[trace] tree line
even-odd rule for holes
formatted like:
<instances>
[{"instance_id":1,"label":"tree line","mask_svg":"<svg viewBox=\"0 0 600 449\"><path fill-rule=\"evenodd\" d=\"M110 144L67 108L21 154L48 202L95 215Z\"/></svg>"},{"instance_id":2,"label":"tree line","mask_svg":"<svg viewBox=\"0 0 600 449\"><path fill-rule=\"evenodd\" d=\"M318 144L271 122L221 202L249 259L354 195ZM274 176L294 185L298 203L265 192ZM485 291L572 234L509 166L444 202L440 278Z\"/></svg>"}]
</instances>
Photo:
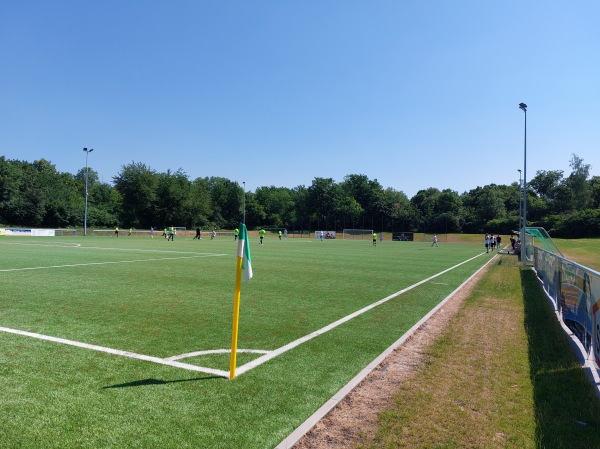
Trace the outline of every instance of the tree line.
<instances>
[{"instance_id":1,"label":"tree line","mask_svg":"<svg viewBox=\"0 0 600 449\"><path fill-rule=\"evenodd\" d=\"M86 177L88 186L88 205L87 224L89 228L132 227L138 229L160 228L170 226L230 229L237 227L244 214L248 228L285 228L290 232L308 230L341 230L347 228L371 229L384 232L401 231L433 233L480 233L489 232L507 234L518 228L523 188L516 181L510 185L491 184L460 193L451 189L428 188L420 191L410 199L401 191L384 187L376 180L361 174L349 174L340 183L328 178L314 178L311 185L291 188L271 186L258 187L254 192L244 192L238 183L222 177L207 177L191 180L184 170L158 172L143 163L135 162L122 166L111 184L99 181L98 173L91 169L82 168L75 174L58 172L51 162L43 159L33 162L10 160L0 156L0 223L10 226L57 228L81 227L83 223ZM542 226L556 237L581 237L600 236L600 176L590 176L590 166L573 153L570 163L571 173L565 176L562 170L540 171L527 183L527 226Z\"/></svg>"}]
</instances>

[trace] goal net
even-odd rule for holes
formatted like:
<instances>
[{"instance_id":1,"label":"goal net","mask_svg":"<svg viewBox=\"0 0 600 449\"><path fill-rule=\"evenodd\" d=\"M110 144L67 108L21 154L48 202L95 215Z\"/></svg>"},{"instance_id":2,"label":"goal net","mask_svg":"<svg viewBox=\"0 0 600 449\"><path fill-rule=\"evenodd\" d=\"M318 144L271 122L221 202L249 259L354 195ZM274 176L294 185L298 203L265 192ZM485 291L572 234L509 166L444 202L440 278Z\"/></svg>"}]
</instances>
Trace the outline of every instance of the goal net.
<instances>
[{"instance_id":1,"label":"goal net","mask_svg":"<svg viewBox=\"0 0 600 449\"><path fill-rule=\"evenodd\" d=\"M365 239L369 240L373 238L372 237L374 232L372 229L343 229L343 240L360 240Z\"/></svg>"}]
</instances>

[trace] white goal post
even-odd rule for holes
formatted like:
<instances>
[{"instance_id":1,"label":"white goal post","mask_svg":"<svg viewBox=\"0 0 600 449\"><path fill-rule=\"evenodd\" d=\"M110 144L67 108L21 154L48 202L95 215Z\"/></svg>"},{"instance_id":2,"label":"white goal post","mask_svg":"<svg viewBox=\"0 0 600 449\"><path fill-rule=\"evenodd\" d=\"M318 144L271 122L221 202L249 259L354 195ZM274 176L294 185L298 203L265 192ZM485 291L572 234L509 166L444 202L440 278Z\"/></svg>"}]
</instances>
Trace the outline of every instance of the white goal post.
<instances>
[{"instance_id":1,"label":"white goal post","mask_svg":"<svg viewBox=\"0 0 600 449\"><path fill-rule=\"evenodd\" d=\"M364 239L371 240L374 232L372 229L343 229L343 240L354 240L358 239L360 240Z\"/></svg>"}]
</instances>

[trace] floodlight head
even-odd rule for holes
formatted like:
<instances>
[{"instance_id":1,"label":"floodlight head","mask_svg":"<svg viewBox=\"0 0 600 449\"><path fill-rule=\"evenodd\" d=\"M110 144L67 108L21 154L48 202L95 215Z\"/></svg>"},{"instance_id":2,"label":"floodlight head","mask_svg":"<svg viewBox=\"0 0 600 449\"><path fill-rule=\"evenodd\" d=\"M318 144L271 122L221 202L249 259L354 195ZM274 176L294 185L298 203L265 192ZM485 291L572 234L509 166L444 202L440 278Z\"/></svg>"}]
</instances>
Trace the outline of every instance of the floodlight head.
<instances>
[{"instance_id":1,"label":"floodlight head","mask_svg":"<svg viewBox=\"0 0 600 449\"><path fill-rule=\"evenodd\" d=\"M516 170L520 173L523 171L520 169Z\"/></svg>"},{"instance_id":2,"label":"floodlight head","mask_svg":"<svg viewBox=\"0 0 600 449\"><path fill-rule=\"evenodd\" d=\"M527 105L524 103L520 103L519 105L520 109L521 109L526 112L527 108Z\"/></svg>"},{"instance_id":3,"label":"floodlight head","mask_svg":"<svg viewBox=\"0 0 600 449\"><path fill-rule=\"evenodd\" d=\"M86 152L88 151L87 148L83 148L83 151Z\"/></svg>"}]
</instances>

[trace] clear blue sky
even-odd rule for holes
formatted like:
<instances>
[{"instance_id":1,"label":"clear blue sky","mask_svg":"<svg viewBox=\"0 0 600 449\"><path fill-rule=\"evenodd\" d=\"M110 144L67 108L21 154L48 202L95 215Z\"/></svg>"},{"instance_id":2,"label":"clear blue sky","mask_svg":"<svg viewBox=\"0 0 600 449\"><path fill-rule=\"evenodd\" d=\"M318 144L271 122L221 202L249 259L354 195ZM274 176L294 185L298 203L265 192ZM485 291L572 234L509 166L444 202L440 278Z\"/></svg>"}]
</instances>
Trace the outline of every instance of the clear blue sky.
<instances>
[{"instance_id":1,"label":"clear blue sky","mask_svg":"<svg viewBox=\"0 0 600 449\"><path fill-rule=\"evenodd\" d=\"M491 183L509 184L518 180L517 168L522 168L524 115L517 104L527 102L527 176L530 180L538 170L564 170L567 176L572 152L592 166L591 175L600 175L600 2L596 0L568 1L354 1L212 0L178 1L107 0L4 1L0 5L0 155L31 162L41 158L49 159L62 172L75 173L85 165L84 147L93 148L88 164L107 183L129 162L142 162L158 172L182 168L190 178L219 176L243 183L250 192L261 186L309 186L315 177L330 177L339 183L347 174L363 174L412 197L418 190L434 187L462 192Z\"/></svg>"}]
</instances>

